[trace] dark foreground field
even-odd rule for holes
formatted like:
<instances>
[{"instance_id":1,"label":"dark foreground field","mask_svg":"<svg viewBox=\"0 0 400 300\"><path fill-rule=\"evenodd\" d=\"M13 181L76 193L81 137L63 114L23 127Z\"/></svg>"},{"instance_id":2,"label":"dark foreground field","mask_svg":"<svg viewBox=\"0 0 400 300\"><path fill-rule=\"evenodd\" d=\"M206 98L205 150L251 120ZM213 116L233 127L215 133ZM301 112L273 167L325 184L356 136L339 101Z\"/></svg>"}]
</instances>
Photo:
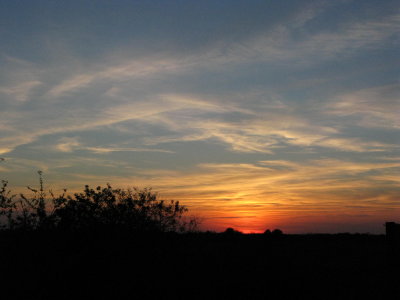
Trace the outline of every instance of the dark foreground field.
<instances>
[{"instance_id":1,"label":"dark foreground field","mask_svg":"<svg viewBox=\"0 0 400 300\"><path fill-rule=\"evenodd\" d=\"M134 236L122 233L106 234L95 233L77 235L54 233L15 233L9 234L2 232L1 237L1 288L2 300L20 296L24 299L94 299L106 298L113 299L165 299L169 298L178 299L329 299L397 299L400 295L400 275L399 253L395 246L388 244L384 236L364 235L288 235L267 237L263 235L236 235L205 233Z\"/></svg>"}]
</instances>

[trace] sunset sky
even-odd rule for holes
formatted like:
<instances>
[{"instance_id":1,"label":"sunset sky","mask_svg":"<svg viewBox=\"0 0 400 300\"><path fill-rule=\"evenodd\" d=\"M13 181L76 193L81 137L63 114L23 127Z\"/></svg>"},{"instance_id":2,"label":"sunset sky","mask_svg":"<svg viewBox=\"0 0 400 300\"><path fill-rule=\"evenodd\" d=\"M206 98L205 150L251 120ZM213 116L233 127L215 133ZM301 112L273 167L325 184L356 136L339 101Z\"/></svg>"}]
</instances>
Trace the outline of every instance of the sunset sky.
<instances>
[{"instance_id":1,"label":"sunset sky","mask_svg":"<svg viewBox=\"0 0 400 300\"><path fill-rule=\"evenodd\" d=\"M81 190L86 183L95 186L110 183L115 187L150 186L164 199L177 199L189 207L190 213L202 218L201 228L220 231L230 226L245 232L262 232L268 228L279 228L288 233L324 232L384 232L384 221L400 221L400 11L398 1L385 0L291 1L278 0L216 1L124 1L37 1L0 0L0 158L0 179L7 179L12 190L24 192L27 185L37 186L37 170L43 170L46 186L57 193L65 187L71 192Z\"/></svg>"}]
</instances>

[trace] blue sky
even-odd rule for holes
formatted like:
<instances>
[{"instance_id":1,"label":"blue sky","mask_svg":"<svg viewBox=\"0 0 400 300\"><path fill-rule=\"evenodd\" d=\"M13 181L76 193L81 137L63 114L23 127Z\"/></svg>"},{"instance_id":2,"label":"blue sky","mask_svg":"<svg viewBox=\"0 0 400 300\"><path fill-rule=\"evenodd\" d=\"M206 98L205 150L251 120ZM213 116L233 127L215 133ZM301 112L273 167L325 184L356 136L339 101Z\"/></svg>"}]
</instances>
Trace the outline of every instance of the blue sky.
<instances>
[{"instance_id":1,"label":"blue sky","mask_svg":"<svg viewBox=\"0 0 400 300\"><path fill-rule=\"evenodd\" d=\"M0 174L17 191L36 183L36 170L43 170L46 182L55 192L65 188L75 192L87 184L99 185L109 182L116 186L152 186L162 197L182 200L193 213L202 216L204 228L219 230L231 226L247 231L260 231L268 227L278 226L289 232L383 231L382 223L387 220L398 220L400 209L399 154L400 105L399 73L400 15L398 1L0 1L0 155L6 159L0 163Z\"/></svg>"}]
</instances>

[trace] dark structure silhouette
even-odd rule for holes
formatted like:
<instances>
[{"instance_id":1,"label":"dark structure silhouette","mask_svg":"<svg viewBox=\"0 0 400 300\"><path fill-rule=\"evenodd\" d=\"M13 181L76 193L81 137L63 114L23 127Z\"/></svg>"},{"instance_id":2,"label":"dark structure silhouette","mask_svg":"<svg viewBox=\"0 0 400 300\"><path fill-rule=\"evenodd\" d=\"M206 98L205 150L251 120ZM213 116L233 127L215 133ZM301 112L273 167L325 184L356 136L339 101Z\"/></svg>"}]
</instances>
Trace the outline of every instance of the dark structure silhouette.
<instances>
[{"instance_id":1,"label":"dark structure silhouette","mask_svg":"<svg viewBox=\"0 0 400 300\"><path fill-rule=\"evenodd\" d=\"M393 222L386 222L385 224L386 232L386 236L388 241L392 243L396 243L399 244L400 242L400 224Z\"/></svg>"}]
</instances>

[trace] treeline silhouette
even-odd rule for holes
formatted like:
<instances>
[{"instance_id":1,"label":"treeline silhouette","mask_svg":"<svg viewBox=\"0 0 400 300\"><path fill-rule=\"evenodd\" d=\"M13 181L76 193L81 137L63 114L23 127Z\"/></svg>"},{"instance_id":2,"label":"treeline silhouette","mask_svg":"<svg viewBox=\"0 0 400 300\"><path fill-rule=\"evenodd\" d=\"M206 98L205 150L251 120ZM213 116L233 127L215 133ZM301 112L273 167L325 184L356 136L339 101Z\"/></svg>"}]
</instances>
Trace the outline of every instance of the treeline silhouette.
<instances>
[{"instance_id":1,"label":"treeline silhouette","mask_svg":"<svg viewBox=\"0 0 400 300\"><path fill-rule=\"evenodd\" d=\"M30 188L32 196L15 196L8 190L7 182L3 181L0 196L2 227L0 231L0 293L4 299L105 299L305 299L396 299L400 294L397 275L400 268L399 249L388 244L384 235L356 234L318 234L296 235L285 234L279 229L267 230L262 234L244 234L231 227L221 233L196 231L196 220L186 220L187 208L174 201L160 201L151 189L116 190L110 186L93 188L86 186L82 192L71 195L64 194L57 196L44 191L41 171L39 177L39 189Z\"/></svg>"}]
</instances>

